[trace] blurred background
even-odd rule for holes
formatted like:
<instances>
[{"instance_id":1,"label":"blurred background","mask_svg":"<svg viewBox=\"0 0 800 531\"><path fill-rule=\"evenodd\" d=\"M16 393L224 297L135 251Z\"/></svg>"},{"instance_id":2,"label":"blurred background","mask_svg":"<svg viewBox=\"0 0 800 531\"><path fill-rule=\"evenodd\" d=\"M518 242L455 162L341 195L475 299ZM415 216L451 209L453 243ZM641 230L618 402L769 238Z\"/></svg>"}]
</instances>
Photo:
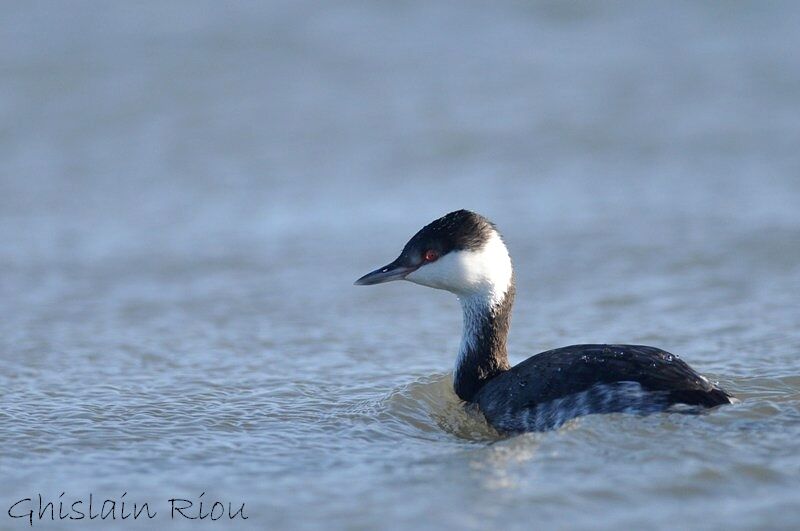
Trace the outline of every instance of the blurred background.
<instances>
[{"instance_id":1,"label":"blurred background","mask_svg":"<svg viewBox=\"0 0 800 531\"><path fill-rule=\"evenodd\" d=\"M800 438L800 149L800 5L793 2L222 2L176 0L168 2L5 2L0 9L0 465L2 506L37 493L164 498L200 493L249 502L252 528L512 527L601 526L788 528L799 524ZM515 261L519 285L511 348L514 363L540 350L581 342L650 343L674 351L745 399L741 406L699 417L589 418L559 432L498 441L458 407L448 381L459 339L460 311L452 296L407 285L352 288L353 279L391 260L420 226L458 207L476 210L499 224Z\"/></svg>"}]
</instances>

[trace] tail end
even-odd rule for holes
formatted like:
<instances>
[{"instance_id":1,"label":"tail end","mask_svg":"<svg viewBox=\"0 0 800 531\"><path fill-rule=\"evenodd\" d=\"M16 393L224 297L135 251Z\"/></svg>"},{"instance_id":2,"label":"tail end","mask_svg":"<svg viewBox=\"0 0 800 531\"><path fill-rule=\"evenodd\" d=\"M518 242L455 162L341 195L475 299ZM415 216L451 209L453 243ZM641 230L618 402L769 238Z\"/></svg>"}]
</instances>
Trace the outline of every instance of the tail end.
<instances>
[{"instance_id":1,"label":"tail end","mask_svg":"<svg viewBox=\"0 0 800 531\"><path fill-rule=\"evenodd\" d=\"M680 403L692 405L697 405L709 408L740 402L734 397L722 389L715 387L708 390L701 390L699 389L674 391L670 393L670 398L676 403Z\"/></svg>"}]
</instances>

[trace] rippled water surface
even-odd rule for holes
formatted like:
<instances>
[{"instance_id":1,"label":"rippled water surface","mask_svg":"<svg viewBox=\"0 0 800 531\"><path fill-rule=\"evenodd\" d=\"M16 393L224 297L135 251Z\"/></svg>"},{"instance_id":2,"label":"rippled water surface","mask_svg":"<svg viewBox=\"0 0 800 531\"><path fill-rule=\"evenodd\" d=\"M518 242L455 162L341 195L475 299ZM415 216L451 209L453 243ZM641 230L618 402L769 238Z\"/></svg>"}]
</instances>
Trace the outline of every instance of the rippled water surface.
<instances>
[{"instance_id":1,"label":"rippled water surface","mask_svg":"<svg viewBox=\"0 0 800 531\"><path fill-rule=\"evenodd\" d=\"M644 3L406 2L109 3L5 2L0 18L0 529L29 526L6 515L11 503L24 498L87 500L89 496L151 503L160 515L152 522L116 521L116 528L225 526L167 517L169 497L245 502L248 519L226 523L240 529L572 529L591 528L796 529L800 524L800 65L797 3ZM596 416L577 419L554 432L503 439L460 406L450 388L461 317L453 296L405 283L354 289L352 280L394 258L410 235L431 219L462 206L479 211L499 224L515 261L519 291L509 350L515 363L540 350L582 342L645 343L675 352L738 396L743 402L702 415ZM34 527L77 529L87 522L34 520Z\"/></svg>"}]
</instances>

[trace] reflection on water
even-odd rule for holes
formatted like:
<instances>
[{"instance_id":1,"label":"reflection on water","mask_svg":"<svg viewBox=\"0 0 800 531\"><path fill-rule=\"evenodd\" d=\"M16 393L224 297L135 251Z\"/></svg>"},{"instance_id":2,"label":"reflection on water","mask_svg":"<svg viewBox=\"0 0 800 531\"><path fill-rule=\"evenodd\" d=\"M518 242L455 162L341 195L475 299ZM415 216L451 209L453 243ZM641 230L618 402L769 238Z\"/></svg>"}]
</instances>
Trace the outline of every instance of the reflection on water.
<instances>
[{"instance_id":1,"label":"reflection on water","mask_svg":"<svg viewBox=\"0 0 800 531\"><path fill-rule=\"evenodd\" d=\"M244 501L250 517L240 529L531 528L673 528L792 529L800 522L800 311L800 150L800 61L796 3L681 4L512 2L320 4L276 1L233 6L201 1L146 4L7 2L0 8L0 393L0 521L11 501L31 496L122 496L161 503L173 496ZM517 267L518 294L509 346L513 363L559 345L598 342L652 344L674 352L743 400L703 415L594 416L578 419L554 432L502 438L458 403L449 385L461 324L458 304L447 294L400 283L362 291L351 286L356 276L394 258L407 238L425 223L455 208L476 209L499 224ZM164 528L196 528L196 522L158 521Z\"/></svg>"}]
</instances>

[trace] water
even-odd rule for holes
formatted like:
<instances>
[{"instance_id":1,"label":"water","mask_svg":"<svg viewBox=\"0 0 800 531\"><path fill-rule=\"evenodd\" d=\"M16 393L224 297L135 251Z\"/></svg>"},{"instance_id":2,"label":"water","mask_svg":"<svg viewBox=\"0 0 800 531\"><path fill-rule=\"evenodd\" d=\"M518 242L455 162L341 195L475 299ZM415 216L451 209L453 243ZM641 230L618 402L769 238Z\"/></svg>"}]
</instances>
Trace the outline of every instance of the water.
<instances>
[{"instance_id":1,"label":"water","mask_svg":"<svg viewBox=\"0 0 800 531\"><path fill-rule=\"evenodd\" d=\"M7 2L0 9L0 443L0 529L29 527L6 513L17 499L112 499L152 504L156 520L116 521L116 528L196 529L202 522L169 518L169 498L245 503L247 519L207 525L244 529L544 528L787 529L800 525L800 157L800 65L797 3L581 3L465 2L189 3ZM461 409L449 387L461 327L458 305L451 295L406 284L354 289L352 280L395 257L408 237L429 220L462 206L491 217L504 232L517 268L518 298L510 343L512 363L549 348L583 342L646 343L673 351L738 396L743 403L704 415L596 416L577 420L554 432L503 439ZM77 529L87 522L35 520L33 527Z\"/></svg>"}]
</instances>

